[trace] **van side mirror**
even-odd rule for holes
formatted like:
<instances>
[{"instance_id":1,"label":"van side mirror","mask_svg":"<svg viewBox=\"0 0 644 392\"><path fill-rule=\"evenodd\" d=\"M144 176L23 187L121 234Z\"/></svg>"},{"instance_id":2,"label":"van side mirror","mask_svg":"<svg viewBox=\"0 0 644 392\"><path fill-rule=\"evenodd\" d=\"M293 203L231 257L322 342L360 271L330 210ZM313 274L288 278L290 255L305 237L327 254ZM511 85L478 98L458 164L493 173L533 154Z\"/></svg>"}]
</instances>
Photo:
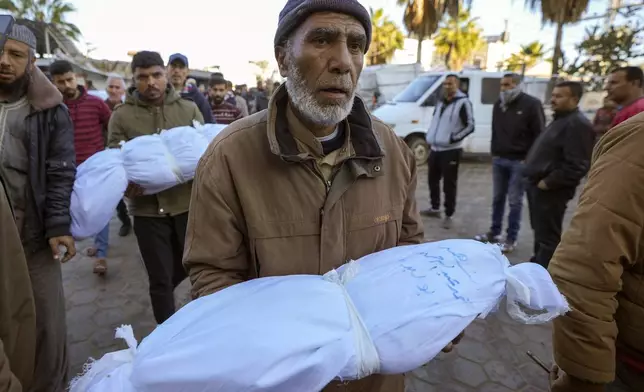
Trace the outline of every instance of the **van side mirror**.
<instances>
[{"instance_id":1,"label":"van side mirror","mask_svg":"<svg viewBox=\"0 0 644 392\"><path fill-rule=\"evenodd\" d=\"M436 94L431 94L423 103L421 106L426 107L431 107L436 106L437 102L437 99Z\"/></svg>"}]
</instances>

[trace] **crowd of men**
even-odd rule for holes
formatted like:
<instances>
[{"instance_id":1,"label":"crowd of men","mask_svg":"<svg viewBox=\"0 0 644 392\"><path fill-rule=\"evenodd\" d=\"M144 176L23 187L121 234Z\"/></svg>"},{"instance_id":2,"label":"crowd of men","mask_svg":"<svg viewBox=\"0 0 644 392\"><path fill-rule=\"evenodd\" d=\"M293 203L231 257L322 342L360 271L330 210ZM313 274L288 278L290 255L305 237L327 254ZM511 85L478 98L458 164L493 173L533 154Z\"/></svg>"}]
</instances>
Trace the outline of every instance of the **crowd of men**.
<instances>
[{"instance_id":1,"label":"crowd of men","mask_svg":"<svg viewBox=\"0 0 644 392\"><path fill-rule=\"evenodd\" d=\"M58 60L49 67L51 82L35 64L36 38L26 26L14 25L0 60L0 391L62 392L67 388L69 360L61 266L77 253L70 231L70 201L77 165L105 148L118 148L122 142L163 129L213 121L230 124L203 155L194 180L153 195L144 195L141 186L131 182L118 209L123 237L133 230L149 279L149 293L155 319L160 325L175 313L174 288L188 276L196 299L252 278L294 274L322 274L346 262L384 249L424 241L423 225L416 204L417 167L412 153L387 125L370 115L355 89L372 36L370 14L357 0L289 0L280 14L274 44L280 72L287 81L269 95L260 84L254 96L214 73L205 96L188 77L188 58L176 53L165 62L157 52L141 51L131 59L132 86L127 89L123 78L110 77L106 102L92 96L78 83L71 64ZM554 352L557 365L551 372L552 391L644 391L644 297L642 293L644 205L644 129L643 71L628 66L611 73L607 87L610 105L598 114L594 125L577 109L584 90L578 82L559 82L550 97L554 119L547 124L541 102L520 91L520 77L511 73L502 78L500 100L494 105L492 141L494 191L491 229L476 239L501 243L505 253L514 250L520 225L523 196L527 193L534 238L533 261L547 268L574 310L554 322ZM445 78L443 99L438 103L426 141L432 146L428 178L432 206L425 215L442 217L440 185L443 181L445 228L452 227L463 140L476 129L472 106L454 74ZM375 375L353 382L333 382L323 391L404 392L404 375ZM108 228L98 233L88 253L95 258L94 273L107 274ZM588 180L570 227L562 237L563 214L585 176ZM505 203L509 201L507 237L502 237Z\"/></svg>"}]
</instances>

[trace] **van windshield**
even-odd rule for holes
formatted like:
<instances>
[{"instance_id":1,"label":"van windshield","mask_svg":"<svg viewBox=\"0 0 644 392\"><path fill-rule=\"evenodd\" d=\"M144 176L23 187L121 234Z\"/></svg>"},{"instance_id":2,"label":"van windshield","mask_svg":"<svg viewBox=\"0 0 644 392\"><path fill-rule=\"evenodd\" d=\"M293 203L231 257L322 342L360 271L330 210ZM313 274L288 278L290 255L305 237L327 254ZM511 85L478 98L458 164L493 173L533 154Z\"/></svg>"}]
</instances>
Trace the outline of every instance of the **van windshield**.
<instances>
[{"instance_id":1,"label":"van windshield","mask_svg":"<svg viewBox=\"0 0 644 392\"><path fill-rule=\"evenodd\" d=\"M394 102L415 102L419 100L428 89L434 85L440 76L438 75L424 75L426 76L421 76L412 81L408 86L393 99Z\"/></svg>"}]
</instances>

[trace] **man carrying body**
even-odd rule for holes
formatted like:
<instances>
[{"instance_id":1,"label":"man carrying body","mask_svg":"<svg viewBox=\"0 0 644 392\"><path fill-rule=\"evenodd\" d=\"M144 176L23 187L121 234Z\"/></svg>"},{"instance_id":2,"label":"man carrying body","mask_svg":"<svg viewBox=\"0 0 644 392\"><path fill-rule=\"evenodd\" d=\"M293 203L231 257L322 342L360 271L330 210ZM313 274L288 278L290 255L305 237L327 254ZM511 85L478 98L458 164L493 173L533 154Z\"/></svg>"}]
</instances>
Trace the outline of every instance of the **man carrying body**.
<instances>
[{"instance_id":1,"label":"man carrying body","mask_svg":"<svg viewBox=\"0 0 644 392\"><path fill-rule=\"evenodd\" d=\"M355 0L335 1L289 0L281 13L274 42L276 58L282 75L288 80L272 97L268 110L240 120L225 129L204 155L197 170L192 199L184 260L193 284L193 297L201 297L249 279L270 276L300 274L323 274L349 260L399 245L420 243L423 239L423 228L415 201L416 177L415 159L404 143L385 124L370 116L361 99L355 96L357 83L371 38L370 14ZM374 375L355 382L331 384L323 391L404 392L404 376Z\"/></svg>"},{"instance_id":2,"label":"man carrying body","mask_svg":"<svg viewBox=\"0 0 644 392\"><path fill-rule=\"evenodd\" d=\"M142 258L148 272L150 294L154 315L159 325L175 313L174 288L185 279L186 274L181 261L183 252L192 182L188 182L154 195L143 195L143 191L137 184L130 184L126 193L130 201L129 209L134 218L134 229ZM181 98L168 82L163 60L157 52L141 51L133 57L131 65L134 81L134 86L128 90L125 102L116 108L109 123L109 148L118 148L121 141L128 141L139 136L157 133L162 130L182 126L191 126L195 119L203 124L203 117L194 102Z\"/></svg>"},{"instance_id":3,"label":"man carrying body","mask_svg":"<svg viewBox=\"0 0 644 392\"><path fill-rule=\"evenodd\" d=\"M644 73L640 67L629 66L618 69L611 74L608 79L607 86L608 97L620 107L612 122L612 127L616 126L639 113L644 111L644 98L643 94L644 80Z\"/></svg>"},{"instance_id":4,"label":"man carrying body","mask_svg":"<svg viewBox=\"0 0 644 392\"><path fill-rule=\"evenodd\" d=\"M581 84L574 82L561 82L554 87L551 99L551 106L554 112L554 119L536 141L526 159L524 174L528 182L527 189L531 223L534 233L534 255L530 261L537 263L547 268L551 258L560 241L564 216L568 203L574 196L577 187L588 171L595 138L593 127L589 120L579 111L578 107L583 91Z\"/></svg>"},{"instance_id":5,"label":"man carrying body","mask_svg":"<svg viewBox=\"0 0 644 392\"><path fill-rule=\"evenodd\" d=\"M15 25L5 45L4 52L0 59L0 149L0 171L5 183L26 257L35 300L37 337L36 361L31 391L61 392L67 389L68 363L67 336L65 312L65 301L60 263L70 260L76 253L75 244L70 232L71 218L69 208L76 170L73 126L60 92L35 65L36 38L27 27Z\"/></svg>"},{"instance_id":6,"label":"man carrying body","mask_svg":"<svg viewBox=\"0 0 644 392\"><path fill-rule=\"evenodd\" d=\"M431 208L423 212L423 216L440 217L440 182L443 181L445 215L442 226L447 229L451 228L456 205L458 174L459 166L462 153L462 141L473 132L475 128L472 105L468 98L459 88L460 81L457 75L451 74L446 77L443 86L444 98L437 103L429 130L426 139L431 148L431 153L429 159L428 178Z\"/></svg>"},{"instance_id":7,"label":"man carrying body","mask_svg":"<svg viewBox=\"0 0 644 392\"><path fill-rule=\"evenodd\" d=\"M75 73L70 63L64 60L53 61L49 68L50 73L56 86L63 95L65 104L69 110L74 127L74 144L76 155L76 163L79 165L96 153L104 150L106 142L103 132L107 128L111 112L108 106L99 98L88 94L84 87L78 85ZM88 256L95 258L93 273L103 276L107 271L107 263L106 259L109 243L109 223L94 237L94 246L87 251Z\"/></svg>"},{"instance_id":8,"label":"man carrying body","mask_svg":"<svg viewBox=\"0 0 644 392\"><path fill-rule=\"evenodd\" d=\"M170 77L170 81L175 91L180 93L181 97L187 99L192 100L198 107L206 123L213 123L212 110L207 100L197 87L190 84L186 83L189 72L188 58L180 53L176 53L171 55L168 61L168 74Z\"/></svg>"},{"instance_id":9,"label":"man carrying body","mask_svg":"<svg viewBox=\"0 0 644 392\"><path fill-rule=\"evenodd\" d=\"M210 79L209 86L209 94L213 117L218 124L230 124L238 119L242 118L241 112L235 105L225 101L226 96L228 91L226 85L226 80L218 76L214 76Z\"/></svg>"},{"instance_id":10,"label":"man carrying body","mask_svg":"<svg viewBox=\"0 0 644 392\"><path fill-rule=\"evenodd\" d=\"M544 129L545 118L543 108L539 100L521 91L520 87L521 77L516 74L506 74L501 80L501 92L500 99L494 105L492 117L492 133L491 150L493 158L493 186L492 225L487 233L475 237L477 241L498 243L502 241L501 236L506 199L509 199L509 209L507 235L502 244L502 252L511 253L515 248L521 223L523 200L525 189L523 174L523 167L525 159L534 142Z\"/></svg>"},{"instance_id":11,"label":"man carrying body","mask_svg":"<svg viewBox=\"0 0 644 392\"><path fill-rule=\"evenodd\" d=\"M553 321L553 344L555 361L564 373L557 378L552 387L552 392L644 392L644 251L644 144L644 114L640 114L610 130L599 142L594 151L592 167L570 226L565 232L549 266L549 271L562 294L568 299L572 311Z\"/></svg>"},{"instance_id":12,"label":"man carrying body","mask_svg":"<svg viewBox=\"0 0 644 392\"><path fill-rule=\"evenodd\" d=\"M116 106L122 104L126 88L125 82L122 77L116 75L112 75L108 77L106 90L108 97L105 102L112 112ZM131 221L127 209L127 207L123 199L122 199L117 206L117 215L121 223L121 227L119 230L119 236L124 237L128 235L131 231ZM107 134L106 136L106 143L107 141Z\"/></svg>"}]
</instances>

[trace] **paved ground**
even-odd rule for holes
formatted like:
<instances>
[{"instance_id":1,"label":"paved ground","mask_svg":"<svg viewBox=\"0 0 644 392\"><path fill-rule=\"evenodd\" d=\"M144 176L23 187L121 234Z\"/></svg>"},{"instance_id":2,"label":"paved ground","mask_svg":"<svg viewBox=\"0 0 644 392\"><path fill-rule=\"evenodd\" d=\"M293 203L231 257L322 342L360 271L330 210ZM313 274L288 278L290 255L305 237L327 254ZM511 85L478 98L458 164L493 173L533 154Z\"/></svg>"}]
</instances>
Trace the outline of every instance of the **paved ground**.
<instances>
[{"instance_id":1,"label":"paved ground","mask_svg":"<svg viewBox=\"0 0 644 392\"><path fill-rule=\"evenodd\" d=\"M92 274L92 261L86 257L78 257L64 266L64 281L67 298L67 312L72 368L76 374L89 357L99 358L102 354L124 348L122 343L113 339L113 330L122 324L132 324L139 340L150 333L155 326L147 291L147 279L133 235L123 238L117 237L118 221L113 220L111 230L112 245L110 249L109 275L102 280ZM527 357L526 351L532 351L549 364L551 360L550 326L523 326L512 321L502 311L483 320L478 320L466 330L466 337L453 353L442 354L428 365L408 375L408 392L465 392L469 391L488 392L547 392L547 378L544 372ZM434 240L453 238L469 238L488 229L492 191L490 164L471 163L461 166L458 203L454 229L443 230L437 220L425 220L426 238ZM526 208L518 249L510 258L514 263L529 259L532 242ZM428 208L428 192L426 182L426 170L419 172L418 202L421 209ZM188 283L184 282L177 291L178 304L187 301ZM81 250L91 245L86 241L78 245ZM571 206L567 219L572 211Z\"/></svg>"}]
</instances>

